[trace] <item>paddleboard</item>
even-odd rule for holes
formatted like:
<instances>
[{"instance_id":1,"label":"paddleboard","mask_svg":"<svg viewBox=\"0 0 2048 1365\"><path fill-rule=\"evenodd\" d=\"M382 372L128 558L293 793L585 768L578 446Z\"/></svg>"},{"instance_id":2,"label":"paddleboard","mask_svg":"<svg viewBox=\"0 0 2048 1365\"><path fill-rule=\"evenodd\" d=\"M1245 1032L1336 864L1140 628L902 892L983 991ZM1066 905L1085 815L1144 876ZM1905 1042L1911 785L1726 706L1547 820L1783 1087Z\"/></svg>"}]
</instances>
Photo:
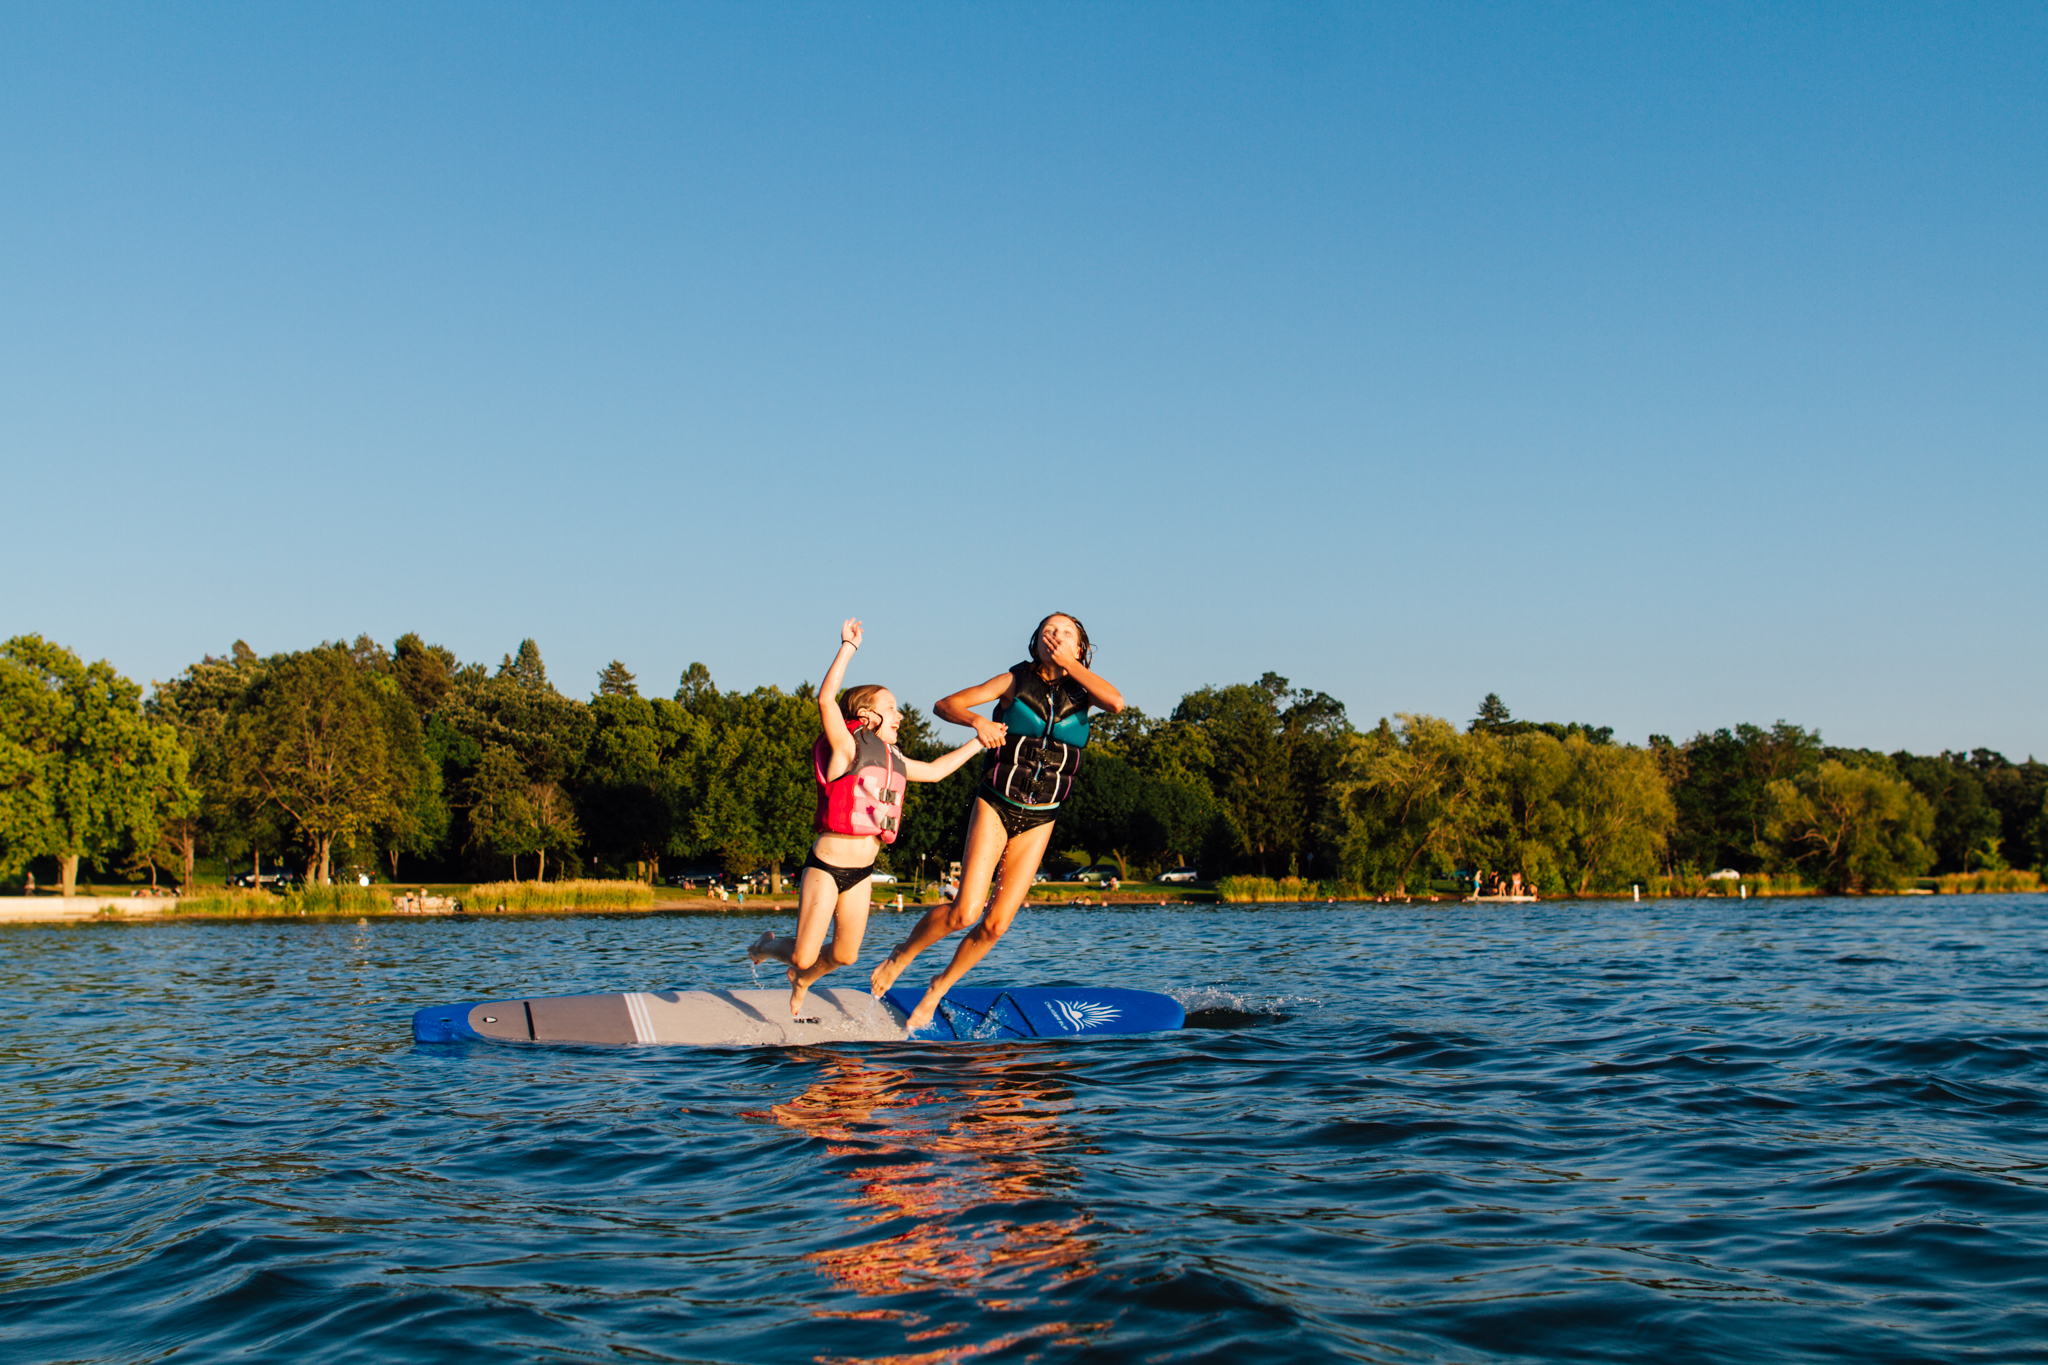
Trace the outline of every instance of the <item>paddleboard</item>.
<instances>
[{"instance_id":1,"label":"paddleboard","mask_svg":"<svg viewBox=\"0 0 2048 1365\"><path fill-rule=\"evenodd\" d=\"M881 998L854 989L822 988L810 992L802 1017L790 1018L787 990L643 992L469 1002L420 1009L413 1017L414 1040L425 1043L488 1041L516 1043L659 1044L698 1046L787 1046L859 1041L901 1041L911 1036L904 1025L922 994L902 987ZM1015 987L1011 988L957 988L945 997L931 1026L915 1035L918 1041L958 1041L1126 1034L1181 1028L1185 1015L1179 1003L1164 994L1123 988Z\"/></svg>"},{"instance_id":2,"label":"paddleboard","mask_svg":"<svg viewBox=\"0 0 2048 1365\"><path fill-rule=\"evenodd\" d=\"M980 1040L1144 1033L1181 1028L1185 1019L1182 1006L1169 995L1125 988L1059 987L956 987L943 998L931 1026L917 1035L920 1040ZM882 998L905 1018L923 997L922 989L896 988Z\"/></svg>"}]
</instances>

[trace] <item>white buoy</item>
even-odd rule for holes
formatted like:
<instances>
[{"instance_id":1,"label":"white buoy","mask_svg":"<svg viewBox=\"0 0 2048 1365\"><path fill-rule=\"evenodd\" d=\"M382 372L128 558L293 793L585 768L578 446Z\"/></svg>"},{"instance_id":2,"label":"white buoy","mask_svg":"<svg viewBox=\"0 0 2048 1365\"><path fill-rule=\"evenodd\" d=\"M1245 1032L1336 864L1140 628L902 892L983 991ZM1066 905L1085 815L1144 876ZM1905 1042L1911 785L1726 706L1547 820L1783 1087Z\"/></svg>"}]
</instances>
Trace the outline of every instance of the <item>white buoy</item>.
<instances>
[{"instance_id":1,"label":"white buoy","mask_svg":"<svg viewBox=\"0 0 2048 1365\"><path fill-rule=\"evenodd\" d=\"M1740 898L1746 900L1747 898L1747 888L1746 884L1741 884L1739 888Z\"/></svg>"},{"instance_id":2,"label":"white buoy","mask_svg":"<svg viewBox=\"0 0 2048 1365\"><path fill-rule=\"evenodd\" d=\"M1640 903L1640 884L1632 884L1633 901Z\"/></svg>"}]
</instances>

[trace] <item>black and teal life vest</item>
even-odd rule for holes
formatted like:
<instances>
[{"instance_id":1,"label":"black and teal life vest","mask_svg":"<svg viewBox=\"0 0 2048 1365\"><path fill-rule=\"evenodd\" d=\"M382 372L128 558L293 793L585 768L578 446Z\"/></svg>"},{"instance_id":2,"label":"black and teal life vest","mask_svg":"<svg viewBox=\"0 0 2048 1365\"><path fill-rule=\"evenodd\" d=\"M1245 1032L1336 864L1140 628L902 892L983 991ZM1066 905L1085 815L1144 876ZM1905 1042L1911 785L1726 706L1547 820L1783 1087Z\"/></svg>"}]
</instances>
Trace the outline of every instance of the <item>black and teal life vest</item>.
<instances>
[{"instance_id":1,"label":"black and teal life vest","mask_svg":"<svg viewBox=\"0 0 2048 1365\"><path fill-rule=\"evenodd\" d=\"M1058 806L1070 793L1090 731L1088 711L1093 702L1087 691L1067 677L1048 684L1039 674L1036 663L1026 662L1012 667L1013 697L996 705L992 719L1008 727L1004 744L991 754L986 780L990 789L1013 805L1043 809Z\"/></svg>"}]
</instances>

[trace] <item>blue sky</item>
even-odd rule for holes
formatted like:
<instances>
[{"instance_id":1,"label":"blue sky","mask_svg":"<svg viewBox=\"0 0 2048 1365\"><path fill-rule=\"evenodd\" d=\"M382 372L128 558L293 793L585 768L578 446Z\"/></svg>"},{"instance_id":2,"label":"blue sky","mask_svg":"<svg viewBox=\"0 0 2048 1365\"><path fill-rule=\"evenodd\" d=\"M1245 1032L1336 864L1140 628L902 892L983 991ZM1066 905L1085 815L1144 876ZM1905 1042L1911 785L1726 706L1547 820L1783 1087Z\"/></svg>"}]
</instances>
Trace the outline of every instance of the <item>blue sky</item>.
<instances>
[{"instance_id":1,"label":"blue sky","mask_svg":"<svg viewBox=\"0 0 2048 1365\"><path fill-rule=\"evenodd\" d=\"M38 631L147 681L243 638L261 651L412 630L491 663L532 635L564 689L584 694L614 656L662 695L693 659L729 688L818 677L847 613L872 632L851 680L887 682L916 704L1003 670L1047 610L1080 614L1106 674L1152 712L1194 687L1278 673L1344 699L1358 722L1414 709L1465 719L1494 690L1521 716L1612 724L1626 738L1786 717L1849 745L2048 754L2041 515L2048 486L2048 8L2029 6L1736 5L298 6L149 4L0 9L0 448L14 531L0 632Z\"/></svg>"}]
</instances>

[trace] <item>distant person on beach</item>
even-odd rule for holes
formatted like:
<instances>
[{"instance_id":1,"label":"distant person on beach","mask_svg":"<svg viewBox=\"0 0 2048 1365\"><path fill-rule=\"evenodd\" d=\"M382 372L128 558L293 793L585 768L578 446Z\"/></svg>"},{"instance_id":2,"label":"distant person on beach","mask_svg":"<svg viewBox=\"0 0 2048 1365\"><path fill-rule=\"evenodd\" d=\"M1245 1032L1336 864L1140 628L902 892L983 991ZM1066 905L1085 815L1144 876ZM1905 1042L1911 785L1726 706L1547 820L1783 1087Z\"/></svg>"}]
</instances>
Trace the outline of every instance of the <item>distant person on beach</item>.
<instances>
[{"instance_id":1,"label":"distant person on beach","mask_svg":"<svg viewBox=\"0 0 2048 1365\"><path fill-rule=\"evenodd\" d=\"M1076 617L1059 612L1044 619L1030 638L1028 660L983 683L950 695L937 703L935 713L952 724L972 726L980 742L992 751L972 812L957 893L950 902L934 906L871 975L871 987L877 996L885 993L924 948L973 925L946 970L934 979L908 1020L912 1031L929 1024L941 999L1001 938L1020 910L1051 841L1056 814L1071 789L1089 733L1088 711L1092 706L1114 715L1125 706L1119 690L1089 669L1094 655L1086 631ZM994 702L993 719L981 717L970 708ZM993 901L989 891L1000 867L1001 877Z\"/></svg>"},{"instance_id":2,"label":"distant person on beach","mask_svg":"<svg viewBox=\"0 0 2048 1365\"><path fill-rule=\"evenodd\" d=\"M799 915L795 935L782 939L765 930L747 951L754 963L770 958L787 964L792 1018L800 1014L807 989L828 971L856 962L870 912L873 870L880 848L898 837L906 781L938 782L959 769L987 742L979 736L932 763L908 760L895 745L903 714L890 690L870 683L836 695L863 633L860 621L849 619L842 627L841 643L817 693L823 733L813 748L814 780L817 786L816 841L799 874ZM834 930L831 943L824 942L828 923Z\"/></svg>"}]
</instances>

